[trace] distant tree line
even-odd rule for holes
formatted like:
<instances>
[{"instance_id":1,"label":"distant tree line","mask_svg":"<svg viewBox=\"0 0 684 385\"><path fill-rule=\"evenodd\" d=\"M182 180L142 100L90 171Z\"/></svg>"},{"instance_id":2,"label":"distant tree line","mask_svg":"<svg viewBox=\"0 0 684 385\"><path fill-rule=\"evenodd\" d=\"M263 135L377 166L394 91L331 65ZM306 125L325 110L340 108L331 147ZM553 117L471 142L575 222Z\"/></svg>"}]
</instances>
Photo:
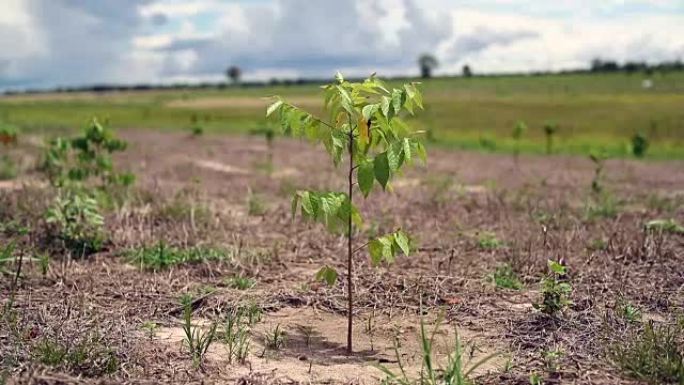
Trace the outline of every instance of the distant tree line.
<instances>
[{"instance_id":1,"label":"distant tree line","mask_svg":"<svg viewBox=\"0 0 684 385\"><path fill-rule=\"evenodd\" d=\"M628 61L623 64L621 64L613 60L603 60L599 58L591 60L590 72L623 72L630 73L643 72L647 74L650 74L654 72L665 72L680 71L684 70L684 63L680 60L670 61L666 61L654 64L650 64L643 61Z\"/></svg>"}]
</instances>

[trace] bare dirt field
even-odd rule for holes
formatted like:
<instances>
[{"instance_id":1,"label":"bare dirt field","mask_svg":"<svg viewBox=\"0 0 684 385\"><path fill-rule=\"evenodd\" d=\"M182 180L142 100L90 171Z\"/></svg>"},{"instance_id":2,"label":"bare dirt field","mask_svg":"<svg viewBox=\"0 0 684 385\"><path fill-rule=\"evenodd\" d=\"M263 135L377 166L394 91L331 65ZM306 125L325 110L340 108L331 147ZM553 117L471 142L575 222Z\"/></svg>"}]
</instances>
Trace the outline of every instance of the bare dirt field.
<instances>
[{"instance_id":1,"label":"bare dirt field","mask_svg":"<svg viewBox=\"0 0 684 385\"><path fill-rule=\"evenodd\" d=\"M430 150L427 167L418 165L396 180L391 192L374 194L357 202L367 221L355 238L359 247L373 234L382 234L402 226L414 239L418 251L388 267L372 268L365 253L356 254L355 355L345 355L345 274L341 275L331 288L314 280L315 273L325 262L344 272L344 238L330 235L318 225L290 216L290 196L298 188L342 190L345 176L320 151L306 143L276 138L269 167L266 142L257 138L210 136L191 138L187 134L124 130L130 148L116 159L120 168L132 170L139 178L124 203L106 215L108 242L104 251L82 258L54 253L45 275L32 254L44 249L42 214L49 198L32 171L12 182L0 185L1 243L14 239L27 257L14 302L14 318L0 327L0 354L11 383L209 383L280 384L284 383L375 384L386 378L378 364L398 372L400 360L409 375L415 377L422 367L419 334L421 315L429 328L442 323L435 339L437 359L444 360L457 332L464 346L464 361L475 362L494 353L499 354L471 374L477 384L528 384L535 375L548 384L640 384L614 358L615 345L635 337L644 323L673 324L684 316L684 235L643 230L646 223L656 218L684 222L684 162L607 161L603 185L610 197L597 202L589 190L595 169L589 159L574 157L521 157L516 165L512 156ZM229 362L226 344L219 337L209 348L206 360L198 368L183 344L181 295L192 294L193 321L207 327L239 306L251 306L259 316L249 325L250 350L243 362ZM230 251L230 259L176 265L157 270L143 269L128 258L129 250L161 242L180 248L219 247ZM541 301L540 280L548 273L547 260L562 260L567 264L572 304L560 314L546 316L531 305ZM502 265L509 266L523 285L519 291L497 287L490 277ZM83 350L81 359L68 361L45 359L53 345ZM0 281L3 305L7 304L12 280L11 269ZM252 287L240 291L230 278L238 276L252 279ZM28 232L14 232L9 223L36 223ZM281 347L269 340L276 328L284 332ZM639 310L639 320L623 316L627 305Z\"/></svg>"}]
</instances>

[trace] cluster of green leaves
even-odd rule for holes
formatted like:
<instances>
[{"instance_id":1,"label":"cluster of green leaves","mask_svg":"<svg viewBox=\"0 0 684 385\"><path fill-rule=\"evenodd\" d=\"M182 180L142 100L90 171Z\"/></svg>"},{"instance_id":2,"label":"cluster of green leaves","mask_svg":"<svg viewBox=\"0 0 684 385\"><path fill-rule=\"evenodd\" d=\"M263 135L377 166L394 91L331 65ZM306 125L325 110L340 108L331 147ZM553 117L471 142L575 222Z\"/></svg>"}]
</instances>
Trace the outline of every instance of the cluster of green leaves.
<instances>
[{"instance_id":1,"label":"cluster of green leaves","mask_svg":"<svg viewBox=\"0 0 684 385\"><path fill-rule=\"evenodd\" d=\"M119 173L115 171L111 157L112 153L123 151L128 147L126 142L115 137L113 132L95 120L86 128L82 135L71 139L58 137L50 141L44 157L43 169L54 186L60 187L70 182L86 182L92 178L99 179L99 187L105 187L111 185L131 185L134 181L134 176L129 173Z\"/></svg>"},{"instance_id":2,"label":"cluster of green leaves","mask_svg":"<svg viewBox=\"0 0 684 385\"><path fill-rule=\"evenodd\" d=\"M533 304L534 307L544 313L553 315L563 310L572 303L569 296L572 292L572 286L566 281L567 267L556 261L548 260L548 266L550 271L548 275L541 280L541 293L543 297L541 303Z\"/></svg>"},{"instance_id":3,"label":"cluster of green leaves","mask_svg":"<svg viewBox=\"0 0 684 385\"><path fill-rule=\"evenodd\" d=\"M100 211L97 200L82 190L83 189L60 189L51 206L47 209L46 216L47 223L56 225L59 229L60 237L68 249L78 251L80 255L86 255L100 249L105 239L103 234L104 218Z\"/></svg>"},{"instance_id":4,"label":"cluster of green leaves","mask_svg":"<svg viewBox=\"0 0 684 385\"><path fill-rule=\"evenodd\" d=\"M55 226L61 239L66 247L83 255L99 250L105 239L103 230L104 224L100 200L106 196L113 186L128 186L134 182L133 174L116 172L111 157L112 152L123 151L126 147L126 142L117 139L111 131L94 119L81 136L69 139L60 137L53 139L45 151L42 169L57 192L55 199L46 214L47 222ZM91 188L94 182L96 189Z\"/></svg>"},{"instance_id":5,"label":"cluster of green leaves","mask_svg":"<svg viewBox=\"0 0 684 385\"><path fill-rule=\"evenodd\" d=\"M168 245L163 241L159 241L155 246L145 246L135 249L130 250L126 253L130 263L137 265L144 269L155 270L162 270L176 265L188 263L200 263L206 261L219 261L232 260L234 254L227 249L209 247L197 246L186 248L180 248Z\"/></svg>"},{"instance_id":6,"label":"cluster of green leaves","mask_svg":"<svg viewBox=\"0 0 684 385\"><path fill-rule=\"evenodd\" d=\"M496 267L495 271L489 276L490 281L491 281L495 284L496 288L499 288L515 290L520 290L523 286L523 285L518 276L509 264L503 264Z\"/></svg>"},{"instance_id":7,"label":"cluster of green leaves","mask_svg":"<svg viewBox=\"0 0 684 385\"><path fill-rule=\"evenodd\" d=\"M362 82L354 83L346 81L338 72L334 83L324 86L325 109L329 116L327 121L317 117L279 98L267 108L267 116L276 115L284 134L307 138L312 141L322 143L335 165L339 165L346 154L355 174L355 184L365 198L377 183L384 190L389 189L391 179L407 164L411 164L416 157L425 162L426 154L425 147L418 138L419 133L412 131L402 118L403 114L413 114L416 109L423 109L422 96L414 83L406 84L400 88L389 89L382 81L373 75ZM301 207L302 216L322 223L332 232L348 232L348 222L350 218L357 227L363 226L363 219L347 193L333 192L298 191L294 197L292 207L293 214ZM381 261L392 262L399 252L409 254L408 237L401 230L370 241L371 261L376 264ZM319 277L333 283L335 276L327 266L319 273Z\"/></svg>"},{"instance_id":8,"label":"cluster of green leaves","mask_svg":"<svg viewBox=\"0 0 684 385\"><path fill-rule=\"evenodd\" d=\"M642 158L645 156L650 144L650 143L646 135L640 132L634 135L631 140L632 148L632 152L634 156L638 158Z\"/></svg>"}]
</instances>

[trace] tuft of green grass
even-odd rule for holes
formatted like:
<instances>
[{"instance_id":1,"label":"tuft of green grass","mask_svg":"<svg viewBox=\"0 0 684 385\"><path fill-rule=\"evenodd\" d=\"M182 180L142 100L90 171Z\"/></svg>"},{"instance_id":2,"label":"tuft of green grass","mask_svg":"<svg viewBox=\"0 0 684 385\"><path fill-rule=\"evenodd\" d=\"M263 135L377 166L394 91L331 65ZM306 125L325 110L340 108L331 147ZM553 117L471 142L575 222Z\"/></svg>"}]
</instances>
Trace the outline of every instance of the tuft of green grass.
<instances>
[{"instance_id":1,"label":"tuft of green grass","mask_svg":"<svg viewBox=\"0 0 684 385\"><path fill-rule=\"evenodd\" d=\"M32 353L36 360L47 366L65 369L66 370L88 376L95 376L114 373L119 369L120 365L119 359L114 351L108 347L98 336L88 332L85 336L77 341L62 341L55 338L48 337L44 337L35 345Z\"/></svg>"},{"instance_id":2,"label":"tuft of green grass","mask_svg":"<svg viewBox=\"0 0 684 385\"><path fill-rule=\"evenodd\" d=\"M597 194L597 198L588 200L585 205L585 218L591 221L600 218L614 218L619 212L620 205L617 199L611 194L605 191L600 194Z\"/></svg>"},{"instance_id":3,"label":"tuft of green grass","mask_svg":"<svg viewBox=\"0 0 684 385\"><path fill-rule=\"evenodd\" d=\"M235 254L231 250L202 246L197 246L186 248L180 248L168 245L161 240L156 246L145 246L127 251L126 255L129 262L141 267L141 269L156 270L160 270L181 264L192 263L199 263L209 261L231 261Z\"/></svg>"},{"instance_id":4,"label":"tuft of green grass","mask_svg":"<svg viewBox=\"0 0 684 385\"><path fill-rule=\"evenodd\" d=\"M658 219L647 222L643 227L648 231L664 233L680 234L684 234L684 226L678 224L675 220L671 219Z\"/></svg>"},{"instance_id":5,"label":"tuft of green grass","mask_svg":"<svg viewBox=\"0 0 684 385\"><path fill-rule=\"evenodd\" d=\"M504 246L504 243L497 238L496 235L490 232L483 232L478 235L477 241L479 248L487 250L491 250L498 249Z\"/></svg>"},{"instance_id":6,"label":"tuft of green grass","mask_svg":"<svg viewBox=\"0 0 684 385\"><path fill-rule=\"evenodd\" d=\"M256 284L255 280L251 278L239 275L237 275L227 279L227 284L230 288L241 290L245 290L253 288Z\"/></svg>"},{"instance_id":7,"label":"tuft of green grass","mask_svg":"<svg viewBox=\"0 0 684 385\"><path fill-rule=\"evenodd\" d=\"M419 340L422 352L422 364L419 378L410 378L405 369L399 349L398 339L396 340L394 349L400 372L394 372L382 365L377 367L386 375L383 384L411 385L413 384L430 385L472 385L473 382L470 377L474 370L500 354L497 353L491 354L471 364L466 350L463 346L456 330L453 345L447 355L445 367L440 367L434 352L435 338L438 332L443 317L439 317L431 333L427 331L424 321L421 317Z\"/></svg>"},{"instance_id":8,"label":"tuft of green grass","mask_svg":"<svg viewBox=\"0 0 684 385\"><path fill-rule=\"evenodd\" d=\"M609 356L615 365L625 372L630 377L653 384L671 383L676 384L684 384L684 331L681 325L658 325L651 321L644 325L642 329L634 332L626 338L621 337L609 348Z\"/></svg>"},{"instance_id":9,"label":"tuft of green grass","mask_svg":"<svg viewBox=\"0 0 684 385\"><path fill-rule=\"evenodd\" d=\"M509 264L503 264L495 268L494 272L489 275L489 279L494 283L497 288L506 289L519 290L524 286L515 272Z\"/></svg>"},{"instance_id":10,"label":"tuft of green grass","mask_svg":"<svg viewBox=\"0 0 684 385\"><path fill-rule=\"evenodd\" d=\"M281 329L281 325L277 324L276 326L264 334L264 347L275 351L279 351L285 345L286 339L286 333Z\"/></svg>"}]
</instances>

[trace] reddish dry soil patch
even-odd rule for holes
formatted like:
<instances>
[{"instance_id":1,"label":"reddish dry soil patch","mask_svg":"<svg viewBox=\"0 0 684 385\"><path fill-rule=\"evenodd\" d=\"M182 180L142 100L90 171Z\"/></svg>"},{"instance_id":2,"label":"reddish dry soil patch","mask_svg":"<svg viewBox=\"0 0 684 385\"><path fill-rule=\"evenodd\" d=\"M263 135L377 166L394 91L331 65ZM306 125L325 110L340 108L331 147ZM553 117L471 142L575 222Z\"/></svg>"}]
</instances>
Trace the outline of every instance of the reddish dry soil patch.
<instances>
[{"instance_id":1,"label":"reddish dry soil patch","mask_svg":"<svg viewBox=\"0 0 684 385\"><path fill-rule=\"evenodd\" d=\"M11 383L377 383L383 378L378 363L397 371L394 343L400 341L400 356L410 374L420 370L418 335L421 304L429 327L442 314L444 318L438 337L437 357L443 361L456 329L466 345L466 356L476 359L495 353L501 354L473 374L479 384L526 384L534 372L550 383L607 384L634 383L613 364L606 353L625 327L618 308L626 301L640 308L645 317L668 322L684 311L684 238L678 235L645 233L642 225L654 218L672 218L684 223L684 163L609 160L603 183L615 202L614 212L604 215L588 204L593 170L590 160L571 157L521 157L516 166L510 156L431 150L427 167L418 166L397 179L390 193L377 192L357 202L367 222L355 238L359 246L370 236L402 227L416 239L417 253L388 267L371 268L363 252L356 257L355 356L344 355L345 276L343 266L344 239L330 235L317 225L291 219L289 195L298 188L343 190L344 177L317 148L301 142L276 139L271 167L266 167L267 147L259 139L208 135L203 137L132 130L123 133L131 147L117 159L119 167L131 169L139 176L136 187L122 207L107 214L107 230L110 240L104 251L86 258L69 257L46 245L41 213L50 199L45 187L17 182L0 190L2 223L34 224L26 235L4 226L0 241L15 240L28 258L45 249L53 252L48 274L42 275L37 262L27 259L12 308L13 319L4 318L0 341L3 367ZM262 320L251 327L252 349L245 363L228 363L224 346L219 340L210 349L202 368L196 368L182 343L180 297L184 293L194 293L193 319L200 324L222 319L238 303L250 302L263 310ZM141 270L125 257L125 250L162 241L180 247L207 245L232 249L232 261L181 265L158 271ZM547 259L562 259L568 264L573 304L557 318L542 315L530 305L540 300L539 281L546 273ZM45 341L58 341L72 347L86 340L90 357L75 365L46 362ZM487 277L504 262L510 265L525 286L519 291L496 289ZM338 267L341 274L335 287L323 287L312 278L323 263ZM262 337L278 325L286 332L285 345L278 351L266 348ZM236 275L252 277L257 284L250 290L234 290L226 279ZM7 304L12 274L2 274L2 304ZM552 369L545 358L548 351L563 351ZM18 180L37 180L40 176L29 173ZM117 362L111 371L106 366L112 356ZM498 241L493 245L483 242L485 235ZM159 326L153 333L144 328L152 323Z\"/></svg>"}]
</instances>

